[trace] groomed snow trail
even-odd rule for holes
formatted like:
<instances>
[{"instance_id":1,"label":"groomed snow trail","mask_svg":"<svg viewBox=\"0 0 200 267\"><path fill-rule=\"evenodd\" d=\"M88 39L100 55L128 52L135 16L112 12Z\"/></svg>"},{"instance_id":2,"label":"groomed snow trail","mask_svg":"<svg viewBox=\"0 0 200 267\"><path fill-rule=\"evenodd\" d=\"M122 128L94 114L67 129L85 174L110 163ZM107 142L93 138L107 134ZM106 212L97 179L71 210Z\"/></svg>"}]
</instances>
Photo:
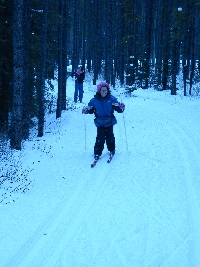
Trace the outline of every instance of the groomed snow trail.
<instances>
[{"instance_id":1,"label":"groomed snow trail","mask_svg":"<svg viewBox=\"0 0 200 267\"><path fill-rule=\"evenodd\" d=\"M42 162L48 159L49 171L44 174L44 181L36 181L36 188L44 186L46 197L42 196L42 190L38 193L42 200L42 205L38 199L36 208L33 202L30 208L35 226L30 225L30 231L18 246L12 248L8 258L3 253L7 252L8 247L3 247L0 239L3 258L2 267L75 267L108 267L178 267L200 267L200 257L198 252L200 236L200 198L198 194L200 187L199 175L200 169L199 138L197 134L200 130L200 125L195 126L197 131L192 132L192 125L198 121L184 113L184 105L178 105L173 102L167 101L161 104L158 100L135 97L134 99L125 98L126 112L133 115L117 114L118 124L114 127L115 131L117 150L115 156L110 164L105 163L107 159L106 148L102 158L95 167L91 169L93 147L96 134L92 116L82 116L80 110L64 113L57 128L52 123L49 129L54 134L49 137L51 144L51 152L40 160L35 170L30 175L37 176L43 171ZM49 210L42 219L36 218L45 209ZM24 231L15 225L13 231ZM25 210L29 209L25 205L31 205L22 201ZM55 183L54 190L48 183ZM27 216L22 209L22 216ZM77 128L73 127L76 120ZM13 237L11 232L8 239ZM24 198L32 197L28 194ZM66 143L61 142L64 138ZM124 130L124 119L126 128Z\"/></svg>"}]
</instances>

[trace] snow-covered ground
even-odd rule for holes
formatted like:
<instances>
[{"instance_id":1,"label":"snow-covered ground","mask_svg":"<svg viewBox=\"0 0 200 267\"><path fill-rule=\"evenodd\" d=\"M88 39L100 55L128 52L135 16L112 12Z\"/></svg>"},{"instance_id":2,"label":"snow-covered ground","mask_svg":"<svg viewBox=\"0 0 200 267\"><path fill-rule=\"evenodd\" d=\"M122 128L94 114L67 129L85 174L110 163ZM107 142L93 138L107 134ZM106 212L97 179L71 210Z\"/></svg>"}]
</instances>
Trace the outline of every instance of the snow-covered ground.
<instances>
[{"instance_id":1,"label":"snow-covered ground","mask_svg":"<svg viewBox=\"0 0 200 267\"><path fill-rule=\"evenodd\" d=\"M23 150L19 152L12 152L8 160L1 161L0 208L1 223L0 230L0 267L142 267L200 267L200 261L200 115L200 98L183 97L181 92L176 96L171 96L169 91L163 92L139 89L130 96L121 95L119 90L112 93L127 106L124 114L116 114L118 123L114 128L116 140L116 154L111 163L107 163L108 154L106 148L95 168L89 167L93 160L93 147L96 135L96 129L93 123L93 115L82 115L81 110L84 104L77 104L75 109L64 111L60 119L55 120L55 113L47 116L44 137L38 139L36 130L32 130L30 140L25 142ZM84 84L84 99L85 105L94 96L95 88L88 83ZM73 81L69 77L67 89L68 97L73 97L74 87ZM5 175L14 179L4 182Z\"/></svg>"}]
</instances>

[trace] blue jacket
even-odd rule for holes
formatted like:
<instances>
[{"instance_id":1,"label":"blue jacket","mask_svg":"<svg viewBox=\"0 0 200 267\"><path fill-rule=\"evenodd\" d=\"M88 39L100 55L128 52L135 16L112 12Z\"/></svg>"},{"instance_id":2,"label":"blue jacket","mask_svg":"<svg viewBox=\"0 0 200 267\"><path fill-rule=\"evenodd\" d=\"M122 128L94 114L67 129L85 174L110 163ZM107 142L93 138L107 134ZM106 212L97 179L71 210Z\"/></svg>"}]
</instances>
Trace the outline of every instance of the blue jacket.
<instances>
[{"instance_id":1,"label":"blue jacket","mask_svg":"<svg viewBox=\"0 0 200 267\"><path fill-rule=\"evenodd\" d=\"M124 111L119 107L120 102L119 104L118 99L111 95L107 95L106 97L102 97L97 94L90 100L90 101L88 104L88 108L89 108L88 112L89 114L93 114L94 112L95 116L94 122L97 128L98 127L103 126L107 127L113 125L114 125L118 122L117 121L114 115L114 111L118 111L116 112L121 113Z\"/></svg>"}]
</instances>

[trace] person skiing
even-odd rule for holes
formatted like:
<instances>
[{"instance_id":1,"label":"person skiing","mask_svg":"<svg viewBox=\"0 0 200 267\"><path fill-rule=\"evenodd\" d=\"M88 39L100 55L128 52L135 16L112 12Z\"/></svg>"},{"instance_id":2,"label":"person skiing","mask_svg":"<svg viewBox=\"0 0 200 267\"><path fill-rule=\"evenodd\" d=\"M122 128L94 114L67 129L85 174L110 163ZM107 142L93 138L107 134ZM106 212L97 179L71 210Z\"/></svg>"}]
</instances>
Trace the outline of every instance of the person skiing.
<instances>
[{"instance_id":1,"label":"person skiing","mask_svg":"<svg viewBox=\"0 0 200 267\"><path fill-rule=\"evenodd\" d=\"M109 84L105 82L100 82L97 86L97 91L93 98L89 101L88 106L83 108L82 111L83 114L93 114L93 112L95 116L94 123L97 128L97 132L96 141L94 147L94 159L97 161L102 154L104 148L105 140L109 152L111 157L115 155L115 137L113 131L113 127L117 122L116 118L114 115L114 111L120 113L124 112L125 108L124 103L120 103L115 97L111 95L110 88Z\"/></svg>"},{"instance_id":2,"label":"person skiing","mask_svg":"<svg viewBox=\"0 0 200 267\"><path fill-rule=\"evenodd\" d=\"M82 104L83 96L83 84L85 76L85 74L82 66L79 66L76 72L72 74L72 76L75 75L75 88L74 97L74 101L76 104L79 97L79 100Z\"/></svg>"}]
</instances>

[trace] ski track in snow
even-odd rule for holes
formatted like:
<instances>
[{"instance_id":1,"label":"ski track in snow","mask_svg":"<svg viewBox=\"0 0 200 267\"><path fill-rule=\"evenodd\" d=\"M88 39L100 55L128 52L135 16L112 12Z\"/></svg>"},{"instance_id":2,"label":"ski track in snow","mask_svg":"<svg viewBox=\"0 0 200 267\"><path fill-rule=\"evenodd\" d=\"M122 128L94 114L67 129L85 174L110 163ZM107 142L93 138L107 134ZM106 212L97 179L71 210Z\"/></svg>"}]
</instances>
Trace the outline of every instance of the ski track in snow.
<instances>
[{"instance_id":1,"label":"ski track in snow","mask_svg":"<svg viewBox=\"0 0 200 267\"><path fill-rule=\"evenodd\" d=\"M199 198L198 194L200 187L199 179L200 167L198 172L194 172L192 165L199 166L200 158L198 148L198 140L191 138L197 133L191 133L189 125L180 116L179 120L169 112L170 104L163 104L163 110L158 109L154 100L148 99L149 108L144 108L149 113L143 114L144 99L136 99L135 104L135 113L127 119L126 115L117 115L118 123L115 127L116 145L116 154L111 163L106 164L107 156L106 152L94 168L90 168L93 159L92 154L96 132L89 130L94 128L92 116L81 117L80 110L72 112L70 118L66 112L63 116L59 127L60 133L52 144L51 154L53 157L51 162L60 166L60 176L65 177L66 194L51 208L49 214L24 243L2 267L29 267L74 267L85 266L100 267L105 266L118 267L177 267L200 266L200 257L198 251L200 241ZM66 147L61 147L58 141L66 137ZM129 109L129 105L134 105L134 101L127 99L126 113ZM74 124L69 122L75 120L82 130L73 128ZM154 119L155 123L153 128L149 127L148 121ZM65 154L60 157L55 156L62 148ZM161 143L166 147L165 153L159 148ZM69 151L67 145L73 143L73 151ZM73 155L77 150L76 163ZM163 140L158 140L156 136L162 136ZM68 184L71 190L66 191ZM175 106L170 107L175 111ZM85 137L82 129L85 129Z\"/></svg>"},{"instance_id":2,"label":"ski track in snow","mask_svg":"<svg viewBox=\"0 0 200 267\"><path fill-rule=\"evenodd\" d=\"M199 148L196 143L196 140L193 139L193 136L189 129L184 124L184 128L181 127L181 124L177 125L174 121L171 125L171 134L175 132L174 136L173 136L177 143L180 151L182 165L183 175L182 177L185 185L188 209L187 208L188 213L187 216L189 220L191 232L189 239L191 243L192 253L191 261L189 262L190 266L200 266L200 256L199 252L200 244L200 210L199 195L198 193L200 189L200 185L199 180L200 180L200 176L199 159L200 161L199 152ZM195 173L194 170L194 165L195 167ZM178 137L181 136L181 139Z\"/></svg>"},{"instance_id":3,"label":"ski track in snow","mask_svg":"<svg viewBox=\"0 0 200 267\"><path fill-rule=\"evenodd\" d=\"M176 119L172 120L172 116L168 116L168 114L159 113L159 112L154 105L153 111L158 112L159 116L159 120L162 118L165 124L161 121L155 121L155 125L158 124L160 128L163 128L165 139L168 135L171 139L169 143L171 147L172 153L170 153L169 164L166 168L170 168L173 163L173 159L179 157L180 166L172 166L175 170L182 169L182 177L174 175L175 186L173 190L182 188L186 198L185 203L186 208L185 211L189 225L190 232L184 237L179 240L179 244L175 247L173 251L159 266L200 266L199 246L200 230L199 216L200 212L198 192L200 188L196 188L197 184L198 186L200 169L200 167L198 172L196 166L199 166L199 155L198 148L196 141L193 137L194 133L191 132L186 124L182 123L184 119L184 115L178 122ZM180 264L180 260L184 258L187 254L187 261ZM157 185L153 191L154 195L158 189ZM184 253L184 248L188 250L185 256ZM153 264L148 265L146 262L145 266L153 266ZM180 215L177 207L176 212ZM186 217L185 219L185 223L187 224ZM157 206L154 203L153 207ZM178 161L174 160L177 164ZM173 147L173 141L175 142ZM165 193L169 195L169 192ZM181 192L177 193L181 195ZM182 200L184 202L184 196ZM176 235L174 231L173 235ZM183 252L183 255L179 254Z\"/></svg>"}]
</instances>

